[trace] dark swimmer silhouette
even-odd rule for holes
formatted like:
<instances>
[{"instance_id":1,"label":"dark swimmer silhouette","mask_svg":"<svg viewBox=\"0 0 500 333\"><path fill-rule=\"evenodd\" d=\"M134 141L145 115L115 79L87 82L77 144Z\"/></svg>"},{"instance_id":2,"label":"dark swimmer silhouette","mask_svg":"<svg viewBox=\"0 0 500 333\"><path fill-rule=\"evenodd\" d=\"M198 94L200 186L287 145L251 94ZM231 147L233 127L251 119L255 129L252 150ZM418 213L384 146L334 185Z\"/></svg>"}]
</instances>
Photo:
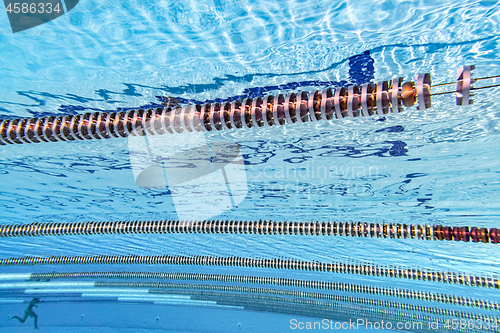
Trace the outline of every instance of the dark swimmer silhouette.
<instances>
[{"instance_id":1,"label":"dark swimmer silhouette","mask_svg":"<svg viewBox=\"0 0 500 333\"><path fill-rule=\"evenodd\" d=\"M24 315L22 319L18 316L14 316L10 319L15 319L19 320L20 323L24 323L28 317L33 317L34 319L34 329L39 329L37 325L37 321L38 317L36 313L34 313L33 308L38 306L35 304L40 302L40 298L34 297L30 302L24 313Z\"/></svg>"}]
</instances>

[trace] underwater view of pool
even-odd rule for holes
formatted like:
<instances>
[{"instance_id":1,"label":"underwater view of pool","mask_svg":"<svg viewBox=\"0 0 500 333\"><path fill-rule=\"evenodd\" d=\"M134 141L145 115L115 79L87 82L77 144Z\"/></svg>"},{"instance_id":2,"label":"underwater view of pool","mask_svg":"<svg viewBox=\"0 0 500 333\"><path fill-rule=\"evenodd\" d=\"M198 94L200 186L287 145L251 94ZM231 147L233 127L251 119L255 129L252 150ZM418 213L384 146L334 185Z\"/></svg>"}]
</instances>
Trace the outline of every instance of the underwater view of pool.
<instances>
[{"instance_id":1,"label":"underwater view of pool","mask_svg":"<svg viewBox=\"0 0 500 333\"><path fill-rule=\"evenodd\" d=\"M87 332L295 332L299 331L408 332L500 332L500 82L500 3L496 1L177 1L100 2L91 0L6 1L0 12L0 332ZM61 9L53 18L34 22L33 7Z\"/></svg>"}]
</instances>

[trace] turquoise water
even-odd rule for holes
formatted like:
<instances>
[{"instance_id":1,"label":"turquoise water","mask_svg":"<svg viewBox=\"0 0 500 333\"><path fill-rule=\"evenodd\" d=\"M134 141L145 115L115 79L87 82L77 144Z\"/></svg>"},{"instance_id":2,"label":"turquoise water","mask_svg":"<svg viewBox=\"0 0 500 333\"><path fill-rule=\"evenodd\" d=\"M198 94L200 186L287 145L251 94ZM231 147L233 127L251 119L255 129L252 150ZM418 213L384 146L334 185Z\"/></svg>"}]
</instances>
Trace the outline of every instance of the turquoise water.
<instances>
[{"instance_id":1,"label":"turquoise water","mask_svg":"<svg viewBox=\"0 0 500 333\"><path fill-rule=\"evenodd\" d=\"M435 84L455 81L457 67L475 63L474 77L499 75L500 5L497 1L386 1L374 3L369 1L217 2L158 2L134 1L118 4L82 0L70 13L43 25L13 35L6 13L0 9L0 119L40 117L158 106L170 95L184 103L223 100L385 80L400 76L409 80L419 73L431 73ZM456 106L454 94L433 96L431 109L408 108L400 114L294 124L276 127L204 133L206 142L239 143L245 164L246 186L241 203L211 218L216 219L296 221L356 221L498 228L500 190L500 111L498 87L475 91L473 106ZM133 177L128 139L73 142L2 146L0 158L0 221L4 224L43 222L67 222L178 219L172 191L140 188ZM0 239L0 258L59 255L186 255L239 256L249 258L287 258L322 262L337 261L424 268L478 275L499 273L500 253L496 244L340 237L177 234L162 235L144 234L15 238ZM198 306L102 302L89 303L54 298L52 303L47 299L38 308L40 330L110 332L129 330L287 332L293 315ZM144 271L252 275L354 283L432 291L499 301L499 290L355 275L234 267L133 265L3 266L0 273L107 271ZM5 318L23 312L27 304L1 304L0 325L5 332L32 330L32 318L24 326ZM197 194L200 201L209 205L218 194L206 189ZM195 218L200 213L195 205L184 204L183 215ZM446 308L444 304L430 303L425 306ZM28 301L31 297L17 295L14 299ZM483 314L498 315L494 312L476 310ZM0 300L13 298L3 293ZM353 294L374 299L378 296Z\"/></svg>"}]
</instances>

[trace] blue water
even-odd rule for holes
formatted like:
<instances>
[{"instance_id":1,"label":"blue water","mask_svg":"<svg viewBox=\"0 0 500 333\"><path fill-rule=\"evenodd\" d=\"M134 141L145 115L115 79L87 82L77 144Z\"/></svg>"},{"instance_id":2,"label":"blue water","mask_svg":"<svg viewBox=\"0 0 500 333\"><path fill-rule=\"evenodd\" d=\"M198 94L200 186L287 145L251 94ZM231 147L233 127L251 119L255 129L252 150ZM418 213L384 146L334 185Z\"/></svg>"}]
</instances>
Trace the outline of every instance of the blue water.
<instances>
[{"instance_id":1,"label":"blue water","mask_svg":"<svg viewBox=\"0 0 500 333\"><path fill-rule=\"evenodd\" d=\"M500 74L500 5L498 1L342 1L213 1L169 2L132 1L120 3L81 0L68 14L43 25L13 35L6 12L0 9L0 119L35 117L158 106L170 96L184 103L220 101L384 80L402 76L409 80L419 73L431 73L435 84L455 81L457 67L475 63L474 78ZM430 110L407 109L401 114L305 123L267 128L204 133L205 141L239 143L245 164L246 198L232 208L213 217L217 219L297 221L359 221L373 223L439 224L453 226L498 227L500 188L500 88L474 91L473 106L456 106L454 94L434 96ZM172 191L143 189L134 182L128 139L2 146L0 158L0 223L66 222L177 219ZM0 258L56 255L135 254L204 255L273 258L281 257L318 261L348 261L424 268L472 274L499 274L500 256L498 245L391 239L238 235L153 235L141 234L0 239ZM179 331L233 331L260 332L289 331L291 315L232 310L140 305L73 303L69 305L39 304L39 329L49 332ZM242 268L171 266L82 266L1 267L0 273L109 270L165 271L276 276L413 288L500 301L498 290L352 275ZM1 331L18 332L32 330L30 318L24 326L4 318L22 313L27 304L0 305ZM207 189L197 194L200 201L209 205L215 194ZM185 205L183 213L193 217L200 213L195 206ZM125 314L136 313L126 320L116 320ZM189 323L189 313L200 321Z\"/></svg>"}]
</instances>

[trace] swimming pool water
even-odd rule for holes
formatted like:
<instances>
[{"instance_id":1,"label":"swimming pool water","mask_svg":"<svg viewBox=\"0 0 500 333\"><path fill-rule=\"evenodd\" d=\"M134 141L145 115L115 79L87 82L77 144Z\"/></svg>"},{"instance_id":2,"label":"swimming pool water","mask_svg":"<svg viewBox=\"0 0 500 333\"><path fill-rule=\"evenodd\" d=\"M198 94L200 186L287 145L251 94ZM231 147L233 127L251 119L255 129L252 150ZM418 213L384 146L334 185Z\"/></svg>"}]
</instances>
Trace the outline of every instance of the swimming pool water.
<instances>
[{"instance_id":1,"label":"swimming pool water","mask_svg":"<svg viewBox=\"0 0 500 333\"><path fill-rule=\"evenodd\" d=\"M66 15L37 27L13 34L6 14L0 14L0 120L158 107L170 96L184 104L231 100L387 80L403 75L408 80L418 73L431 73L434 83L455 82L457 67L475 63L474 77L500 75L499 61L500 4L496 1L379 1L353 1L334 2L318 1L217 1L104 3L84 0ZM216 220L335 221L434 225L497 228L500 176L499 146L500 126L499 87L474 91L474 105L457 107L454 94L433 96L431 109L408 108L402 113L263 128L204 133L201 137L209 143L222 142L240 145L246 180L244 199L234 207L211 218ZM174 191L140 188L134 178L128 139L1 146L0 162L0 223L123 221L177 219ZM500 250L493 244L348 237L199 234L137 234L19 238L1 238L0 257L118 255L238 256L248 258L285 258L307 261L362 263L498 276ZM170 331L289 331L292 315L231 308L222 309L191 305L159 305L102 301L85 302L54 295L43 299L37 311L41 331L132 331L160 329ZM383 277L258 268L161 265L116 265L22 266L2 267L1 273L108 271L140 271L251 275L340 282L421 290L499 301L499 290ZM32 329L32 320L23 325L5 318L23 313L26 303L1 303L0 325L5 332ZM31 297L9 290L0 294L0 300L30 301ZM206 188L196 195L208 206L220 193ZM184 205L183 214L197 219L201 214L196 206ZM385 301L391 297L345 293L339 294ZM440 309L449 307L441 303L410 302ZM497 312L450 307L490 315Z\"/></svg>"}]
</instances>

